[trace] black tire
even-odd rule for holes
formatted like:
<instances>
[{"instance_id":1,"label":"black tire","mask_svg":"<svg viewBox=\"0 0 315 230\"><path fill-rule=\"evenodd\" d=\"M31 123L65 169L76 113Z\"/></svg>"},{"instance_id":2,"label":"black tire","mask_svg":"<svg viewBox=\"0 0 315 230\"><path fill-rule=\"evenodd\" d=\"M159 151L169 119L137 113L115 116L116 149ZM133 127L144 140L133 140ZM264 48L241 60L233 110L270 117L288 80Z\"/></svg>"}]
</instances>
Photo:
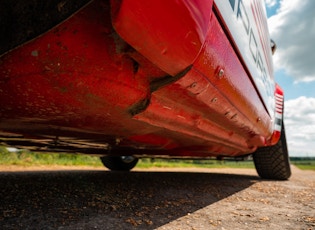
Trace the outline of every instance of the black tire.
<instances>
[{"instance_id":1,"label":"black tire","mask_svg":"<svg viewBox=\"0 0 315 230\"><path fill-rule=\"evenodd\" d=\"M291 176L291 172L288 152L285 131L284 124L282 124L282 129L281 136L279 141L276 145L267 147L259 148L253 155L254 162L257 172L260 177L264 179L283 180L287 180Z\"/></svg>"},{"instance_id":2,"label":"black tire","mask_svg":"<svg viewBox=\"0 0 315 230\"><path fill-rule=\"evenodd\" d=\"M104 166L113 171L129 171L136 166L137 162L138 162L138 158L131 156L105 156L100 158Z\"/></svg>"}]
</instances>

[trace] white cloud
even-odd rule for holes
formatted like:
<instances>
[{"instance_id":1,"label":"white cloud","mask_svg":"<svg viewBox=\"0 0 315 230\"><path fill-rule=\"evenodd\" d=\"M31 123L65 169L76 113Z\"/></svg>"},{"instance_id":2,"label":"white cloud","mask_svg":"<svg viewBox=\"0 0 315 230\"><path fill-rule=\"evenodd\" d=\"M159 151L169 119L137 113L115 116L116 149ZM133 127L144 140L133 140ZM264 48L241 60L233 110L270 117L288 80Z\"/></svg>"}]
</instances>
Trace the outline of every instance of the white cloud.
<instances>
[{"instance_id":1,"label":"white cloud","mask_svg":"<svg viewBox=\"0 0 315 230\"><path fill-rule=\"evenodd\" d=\"M314 43L315 37L315 19L314 15L315 9L315 0L282 0L280 3L280 7L277 11L277 14L268 19L269 28L271 36L275 41L278 47L274 57L275 69L284 69L288 75L293 77L296 82L306 82L315 81L315 47ZM266 4L273 4L274 0L266 0Z\"/></svg>"},{"instance_id":2,"label":"white cloud","mask_svg":"<svg viewBox=\"0 0 315 230\"><path fill-rule=\"evenodd\" d=\"M265 3L267 7L272 7L276 5L277 1L278 0L265 0Z\"/></svg>"},{"instance_id":3,"label":"white cloud","mask_svg":"<svg viewBox=\"0 0 315 230\"><path fill-rule=\"evenodd\" d=\"M291 156L306 156L306 155L315 157L315 98L308 98L303 96L292 100L285 101L285 113L284 119L286 131L287 140L289 148L289 152Z\"/></svg>"}]
</instances>

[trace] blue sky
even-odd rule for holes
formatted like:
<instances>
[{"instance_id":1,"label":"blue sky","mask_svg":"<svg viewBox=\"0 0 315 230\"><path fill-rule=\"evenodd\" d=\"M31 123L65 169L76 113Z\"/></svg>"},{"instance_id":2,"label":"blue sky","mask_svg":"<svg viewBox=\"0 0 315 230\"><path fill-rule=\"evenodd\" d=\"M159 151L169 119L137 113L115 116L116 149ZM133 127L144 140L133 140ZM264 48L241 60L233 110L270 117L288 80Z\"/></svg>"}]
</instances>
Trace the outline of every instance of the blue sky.
<instances>
[{"instance_id":1,"label":"blue sky","mask_svg":"<svg viewBox=\"0 0 315 230\"><path fill-rule=\"evenodd\" d=\"M285 91L285 96L286 100L294 99L301 96L311 97L315 97L315 81L313 82L294 82L296 81L292 77L285 73L286 72L282 69L280 70L276 70L275 73L275 77L276 81Z\"/></svg>"},{"instance_id":2,"label":"blue sky","mask_svg":"<svg viewBox=\"0 0 315 230\"><path fill-rule=\"evenodd\" d=\"M315 157L315 47L314 43L315 37L315 0L265 0L270 34L277 44L277 50L274 56L275 79L285 91L285 114L284 118L289 149L290 156L311 156Z\"/></svg>"}]
</instances>

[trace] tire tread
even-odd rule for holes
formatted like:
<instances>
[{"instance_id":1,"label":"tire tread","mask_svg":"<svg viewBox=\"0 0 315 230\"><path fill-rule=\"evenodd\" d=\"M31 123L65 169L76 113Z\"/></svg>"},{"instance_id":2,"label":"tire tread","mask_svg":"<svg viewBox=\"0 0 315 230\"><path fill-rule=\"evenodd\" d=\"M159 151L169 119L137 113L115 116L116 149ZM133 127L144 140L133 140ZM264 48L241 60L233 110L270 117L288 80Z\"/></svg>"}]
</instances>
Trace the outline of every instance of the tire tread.
<instances>
[{"instance_id":1,"label":"tire tread","mask_svg":"<svg viewBox=\"0 0 315 230\"><path fill-rule=\"evenodd\" d=\"M138 158L135 158L135 160L129 163L127 163L123 162L120 156L105 156L100 158L104 166L113 171L129 171L136 166L137 162L138 162Z\"/></svg>"},{"instance_id":2,"label":"tire tread","mask_svg":"<svg viewBox=\"0 0 315 230\"><path fill-rule=\"evenodd\" d=\"M284 129L284 125L283 127L282 134L279 141L276 145L267 147L259 148L253 155L254 162L257 172L259 176L265 179L286 180L291 176L291 172L289 159Z\"/></svg>"}]
</instances>

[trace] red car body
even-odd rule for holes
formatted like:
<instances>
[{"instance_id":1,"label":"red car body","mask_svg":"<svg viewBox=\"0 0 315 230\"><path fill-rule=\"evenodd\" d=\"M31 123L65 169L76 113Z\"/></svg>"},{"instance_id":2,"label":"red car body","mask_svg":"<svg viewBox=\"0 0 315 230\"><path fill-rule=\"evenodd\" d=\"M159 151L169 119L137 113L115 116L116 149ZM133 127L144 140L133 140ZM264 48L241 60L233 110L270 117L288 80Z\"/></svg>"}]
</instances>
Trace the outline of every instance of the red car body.
<instances>
[{"instance_id":1,"label":"red car body","mask_svg":"<svg viewBox=\"0 0 315 230\"><path fill-rule=\"evenodd\" d=\"M273 102L274 108L270 108L253 75L246 59L218 5L214 1L194 0L161 0L157 1L137 0L97 0L91 2L70 17L39 36L17 47L2 54L0 61L0 126L2 143L39 151L59 151L117 155L186 157L241 156L253 153L257 148L276 144L280 137L283 103L283 93L280 87L275 84L273 79L270 43L268 31L263 31L266 21L256 9L262 6L261 1L251 0L252 13L257 20L248 25L242 1L225 1L229 8L237 13L230 17L239 18L245 29L252 27L258 28L259 34L268 33L264 36L251 37L251 32L243 38L250 41L249 48L253 52L252 43L260 45L253 57L254 63L259 67L266 65L268 80L271 84L272 95L268 95ZM257 54L262 56L263 62L259 63Z\"/></svg>"}]
</instances>

